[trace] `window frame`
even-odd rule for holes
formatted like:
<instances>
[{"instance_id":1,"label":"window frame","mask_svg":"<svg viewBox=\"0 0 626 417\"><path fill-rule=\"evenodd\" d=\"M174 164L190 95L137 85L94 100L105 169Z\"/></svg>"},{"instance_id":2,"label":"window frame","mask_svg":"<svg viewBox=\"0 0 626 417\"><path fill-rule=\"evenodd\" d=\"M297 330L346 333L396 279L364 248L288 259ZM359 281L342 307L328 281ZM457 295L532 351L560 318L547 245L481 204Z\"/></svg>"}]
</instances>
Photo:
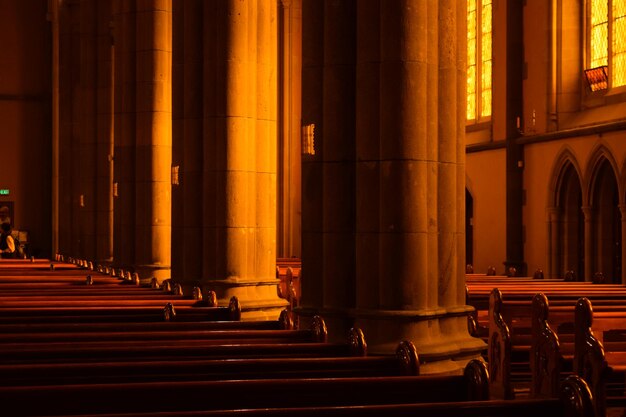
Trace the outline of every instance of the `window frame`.
<instances>
[{"instance_id":1,"label":"window frame","mask_svg":"<svg viewBox=\"0 0 626 417\"><path fill-rule=\"evenodd\" d=\"M613 61L614 57L613 48L614 24L615 20L613 16L613 4L615 0L604 0L607 4L607 69L608 73L607 88L595 91L592 91L589 84L586 80L585 70L593 69L591 65L592 55L592 38L593 34L592 27L592 8L594 0L585 0L584 35L584 52L583 69L582 74L585 81L585 94L589 96L610 95L626 93L626 83L618 86L613 86L613 69L614 65Z\"/></svg>"}]
</instances>

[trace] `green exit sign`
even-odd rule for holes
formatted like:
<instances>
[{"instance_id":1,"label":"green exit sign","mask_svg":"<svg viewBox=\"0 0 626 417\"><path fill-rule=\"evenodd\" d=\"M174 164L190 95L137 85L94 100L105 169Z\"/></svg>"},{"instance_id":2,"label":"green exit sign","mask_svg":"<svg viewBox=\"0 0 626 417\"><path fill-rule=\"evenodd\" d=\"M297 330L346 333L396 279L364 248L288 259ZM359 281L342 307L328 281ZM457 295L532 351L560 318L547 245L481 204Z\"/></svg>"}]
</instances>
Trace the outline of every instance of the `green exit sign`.
<instances>
[{"instance_id":1,"label":"green exit sign","mask_svg":"<svg viewBox=\"0 0 626 417\"><path fill-rule=\"evenodd\" d=\"M10 190L8 189L0 189L0 195L8 195L10 194Z\"/></svg>"}]
</instances>

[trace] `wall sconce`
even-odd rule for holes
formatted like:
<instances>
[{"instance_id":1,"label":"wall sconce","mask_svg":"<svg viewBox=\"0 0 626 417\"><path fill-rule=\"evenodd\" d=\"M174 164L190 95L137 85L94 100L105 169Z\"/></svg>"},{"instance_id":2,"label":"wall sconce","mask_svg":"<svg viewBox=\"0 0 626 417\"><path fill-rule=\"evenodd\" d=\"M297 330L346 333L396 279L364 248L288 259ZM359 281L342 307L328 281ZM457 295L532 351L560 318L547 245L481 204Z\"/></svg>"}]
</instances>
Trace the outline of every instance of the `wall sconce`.
<instances>
[{"instance_id":1,"label":"wall sconce","mask_svg":"<svg viewBox=\"0 0 626 417\"><path fill-rule=\"evenodd\" d=\"M180 168L177 164L176 166L172 166L171 177L171 181L172 185L180 185L179 176L179 168Z\"/></svg>"},{"instance_id":2,"label":"wall sconce","mask_svg":"<svg viewBox=\"0 0 626 417\"><path fill-rule=\"evenodd\" d=\"M113 197L118 197L118 182L114 182L113 185Z\"/></svg>"},{"instance_id":3,"label":"wall sconce","mask_svg":"<svg viewBox=\"0 0 626 417\"><path fill-rule=\"evenodd\" d=\"M81 207L85 207L84 195L82 193L79 197L79 206Z\"/></svg>"},{"instance_id":4,"label":"wall sconce","mask_svg":"<svg viewBox=\"0 0 626 417\"><path fill-rule=\"evenodd\" d=\"M315 155L314 136L315 124L310 124L302 126L302 153L306 155Z\"/></svg>"},{"instance_id":5,"label":"wall sconce","mask_svg":"<svg viewBox=\"0 0 626 417\"><path fill-rule=\"evenodd\" d=\"M602 66L597 68L589 69L585 70L585 76L590 88L592 92L608 89L608 66Z\"/></svg>"}]
</instances>

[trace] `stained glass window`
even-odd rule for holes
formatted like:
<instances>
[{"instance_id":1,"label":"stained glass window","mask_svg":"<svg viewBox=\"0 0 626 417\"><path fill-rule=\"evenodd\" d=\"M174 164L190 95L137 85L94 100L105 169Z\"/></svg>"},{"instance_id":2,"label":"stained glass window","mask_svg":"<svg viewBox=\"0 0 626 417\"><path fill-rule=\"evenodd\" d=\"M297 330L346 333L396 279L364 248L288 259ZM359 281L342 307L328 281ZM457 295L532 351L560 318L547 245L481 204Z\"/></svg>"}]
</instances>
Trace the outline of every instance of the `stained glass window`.
<instances>
[{"instance_id":1,"label":"stained glass window","mask_svg":"<svg viewBox=\"0 0 626 417\"><path fill-rule=\"evenodd\" d=\"M626 0L589 0L589 7L589 69L608 67L610 86L617 87L626 85Z\"/></svg>"},{"instance_id":2,"label":"stained glass window","mask_svg":"<svg viewBox=\"0 0 626 417\"><path fill-rule=\"evenodd\" d=\"M490 116L492 107L492 0L468 0L467 26L468 30L467 69L467 120L474 121Z\"/></svg>"}]
</instances>

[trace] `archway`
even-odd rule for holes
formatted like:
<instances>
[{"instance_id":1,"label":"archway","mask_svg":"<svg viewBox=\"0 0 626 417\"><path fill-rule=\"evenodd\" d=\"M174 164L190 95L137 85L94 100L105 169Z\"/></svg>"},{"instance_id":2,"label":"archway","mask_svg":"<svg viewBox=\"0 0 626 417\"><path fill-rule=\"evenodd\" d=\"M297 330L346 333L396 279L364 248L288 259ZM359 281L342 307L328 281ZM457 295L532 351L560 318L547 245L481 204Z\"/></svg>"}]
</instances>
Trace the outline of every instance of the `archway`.
<instances>
[{"instance_id":1,"label":"archway","mask_svg":"<svg viewBox=\"0 0 626 417\"><path fill-rule=\"evenodd\" d=\"M621 218L618 205L619 201L617 182L612 168L608 161L604 160L600 164L592 181L593 186L592 203L593 226L592 233L592 241L594 246L592 250L592 272L603 272L606 278L606 282L621 283Z\"/></svg>"},{"instance_id":2,"label":"archway","mask_svg":"<svg viewBox=\"0 0 626 417\"><path fill-rule=\"evenodd\" d=\"M557 254L556 259L558 263L557 270L562 276L568 271L573 271L578 280L582 280L584 273L584 218L581 210L582 202L582 193L579 176L572 165L568 164L564 170L562 175L561 184L557 198L559 213L560 217L559 226Z\"/></svg>"}]
</instances>

